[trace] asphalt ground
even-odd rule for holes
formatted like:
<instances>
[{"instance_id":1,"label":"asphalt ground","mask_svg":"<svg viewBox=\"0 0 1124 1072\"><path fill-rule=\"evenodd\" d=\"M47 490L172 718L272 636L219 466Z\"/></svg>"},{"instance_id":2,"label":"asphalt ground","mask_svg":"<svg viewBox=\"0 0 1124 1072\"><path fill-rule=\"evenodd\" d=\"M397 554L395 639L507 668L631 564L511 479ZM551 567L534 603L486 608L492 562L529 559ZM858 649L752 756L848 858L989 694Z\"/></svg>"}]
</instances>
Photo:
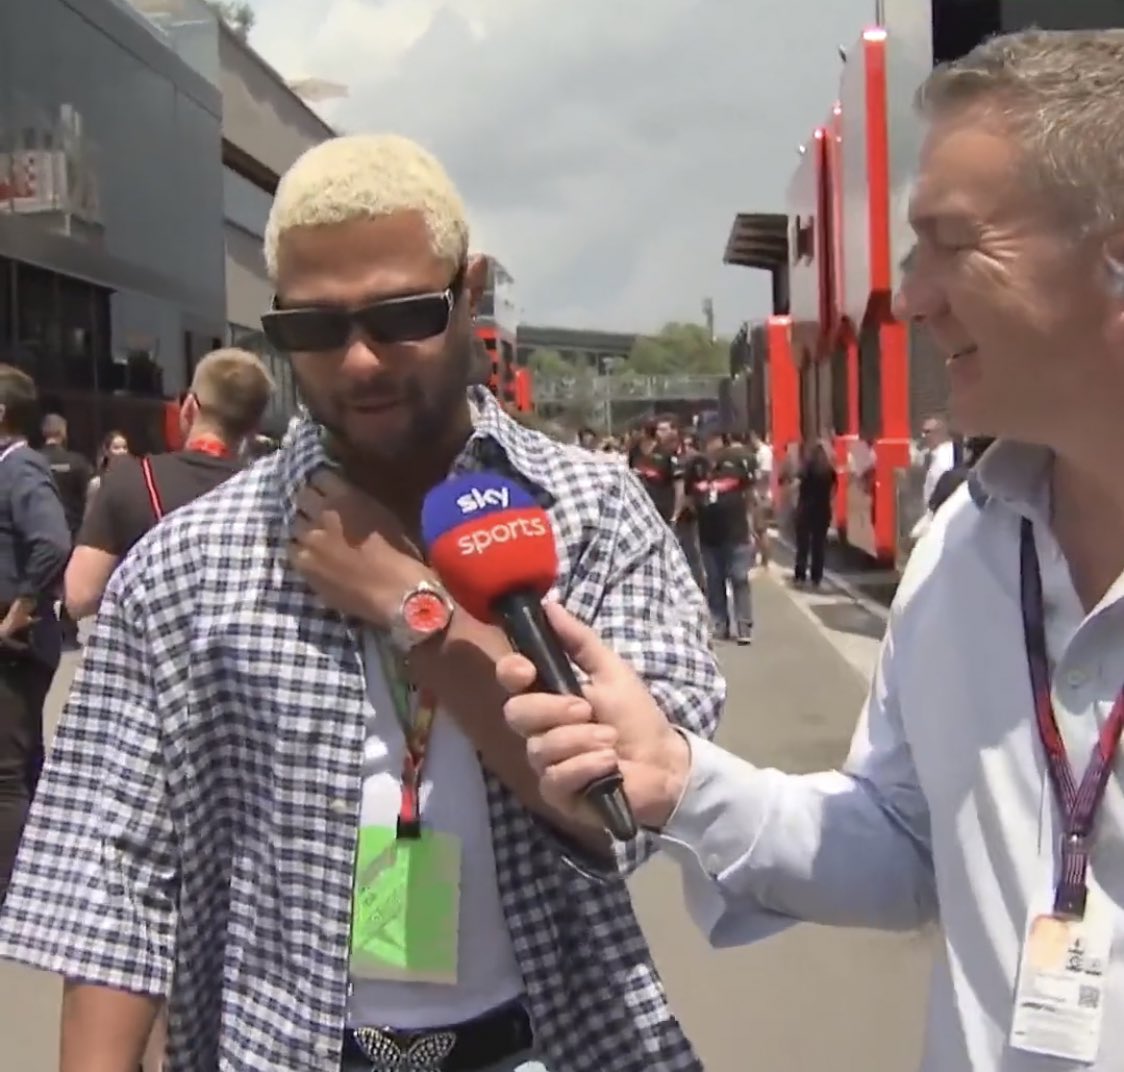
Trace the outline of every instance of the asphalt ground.
<instances>
[{"instance_id":1,"label":"asphalt ground","mask_svg":"<svg viewBox=\"0 0 1124 1072\"><path fill-rule=\"evenodd\" d=\"M923 935L898 936L800 926L756 946L719 952L712 950L687 917L677 870L668 860L655 859L632 880L635 901L673 1005L710 1072L904 1072L918 1067L931 940ZM781 567L754 578L756 628L752 648L723 647L731 699L719 736L722 744L754 762L799 772L837 765L845 753L877 650L882 621L839 590L808 593L789 589ZM56 979L0 963L0 1072L54 1072L57 1068L57 1022L60 987ZM54 684L47 708L49 730L58 719L78 658L68 654Z\"/></svg>"}]
</instances>

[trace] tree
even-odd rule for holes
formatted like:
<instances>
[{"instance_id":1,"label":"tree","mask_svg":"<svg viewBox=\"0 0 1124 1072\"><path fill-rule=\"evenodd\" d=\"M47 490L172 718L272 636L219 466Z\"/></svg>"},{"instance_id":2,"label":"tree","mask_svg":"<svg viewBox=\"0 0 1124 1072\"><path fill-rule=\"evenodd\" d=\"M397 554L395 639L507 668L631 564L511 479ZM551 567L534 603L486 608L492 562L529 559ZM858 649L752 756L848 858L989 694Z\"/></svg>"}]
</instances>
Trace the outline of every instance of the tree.
<instances>
[{"instance_id":1,"label":"tree","mask_svg":"<svg viewBox=\"0 0 1124 1072\"><path fill-rule=\"evenodd\" d=\"M706 328L698 324L673 322L664 326L657 335L638 337L627 360L619 365L616 371L621 374L650 375L701 374L723 375L729 370L729 342L721 339L712 341Z\"/></svg>"},{"instance_id":2,"label":"tree","mask_svg":"<svg viewBox=\"0 0 1124 1072\"><path fill-rule=\"evenodd\" d=\"M569 365L570 372L566 378L567 396L562 412L562 418L569 427L578 428L595 423L599 413L595 381L597 379L595 371L587 366L576 367Z\"/></svg>"},{"instance_id":3,"label":"tree","mask_svg":"<svg viewBox=\"0 0 1124 1072\"><path fill-rule=\"evenodd\" d=\"M542 433L553 439L563 439L564 430L555 423L533 412L526 412L518 410L513 404L501 402L501 406L508 415L516 422L525 427Z\"/></svg>"},{"instance_id":4,"label":"tree","mask_svg":"<svg viewBox=\"0 0 1124 1072\"><path fill-rule=\"evenodd\" d=\"M534 375L549 379L558 379L576 376L577 369L574 364L566 360L558 351L549 349L536 349L528 356L528 365Z\"/></svg>"},{"instance_id":5,"label":"tree","mask_svg":"<svg viewBox=\"0 0 1124 1072\"><path fill-rule=\"evenodd\" d=\"M242 40L246 41L255 23L255 13L250 3L239 0L206 0L207 4L232 32Z\"/></svg>"}]
</instances>

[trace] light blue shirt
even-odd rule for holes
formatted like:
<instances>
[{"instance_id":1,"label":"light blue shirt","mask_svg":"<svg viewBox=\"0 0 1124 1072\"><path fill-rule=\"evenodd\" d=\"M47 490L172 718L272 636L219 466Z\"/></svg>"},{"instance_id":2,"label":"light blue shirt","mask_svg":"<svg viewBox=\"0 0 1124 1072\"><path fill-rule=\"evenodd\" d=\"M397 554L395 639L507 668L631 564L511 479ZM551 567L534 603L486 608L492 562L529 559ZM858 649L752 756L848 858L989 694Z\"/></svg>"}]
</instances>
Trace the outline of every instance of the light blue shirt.
<instances>
[{"instance_id":1,"label":"light blue shirt","mask_svg":"<svg viewBox=\"0 0 1124 1072\"><path fill-rule=\"evenodd\" d=\"M1056 1072L1080 1068L1106 1072L1124 1067L1124 803L1119 760L1102 805L1092 852L1092 872L1108 895L1114 927L1098 1060L1092 1066L1027 1054L1008 1045L1020 955L1028 914L1050 898L1061 826L1033 716L1019 604L1019 527L1022 516L1033 518L1042 574L1056 716L1078 779L1083 773L1097 734L1124 682L1124 575L1090 614L1084 612L1048 523L1048 453L1009 442L995 446L980 464L976 486L958 489L915 550L895 602L872 687L843 770L798 776L754 767L708 742L690 738L693 760L689 784L663 839L682 866L688 903L696 923L718 947L751 942L799 921L905 930L938 920L943 938L932 980L923 1072Z\"/></svg>"}]
</instances>

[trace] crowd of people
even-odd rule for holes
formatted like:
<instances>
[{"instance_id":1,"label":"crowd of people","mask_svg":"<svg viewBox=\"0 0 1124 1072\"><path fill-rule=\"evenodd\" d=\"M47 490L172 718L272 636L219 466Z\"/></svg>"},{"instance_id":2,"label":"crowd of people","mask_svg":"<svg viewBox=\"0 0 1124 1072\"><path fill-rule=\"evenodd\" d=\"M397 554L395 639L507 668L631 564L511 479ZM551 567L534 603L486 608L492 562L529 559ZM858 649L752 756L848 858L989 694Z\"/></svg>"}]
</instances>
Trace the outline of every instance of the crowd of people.
<instances>
[{"instance_id":1,"label":"crowd of people","mask_svg":"<svg viewBox=\"0 0 1124 1072\"><path fill-rule=\"evenodd\" d=\"M29 446L39 406L34 379L16 367L0 366L0 595L6 616L0 627L0 686L5 698L0 725L0 906L4 899L25 818L43 763L43 705L64 646L77 643L78 622L93 615L117 566L136 543L170 511L202 495L239 470L272 392L272 382L259 357L241 350L219 350L200 360L180 412L183 449L155 456L134 457L124 432L112 431L105 436L94 462L69 447L67 421L56 412L43 415L39 429L43 444L37 451Z\"/></svg>"},{"instance_id":2,"label":"crowd of people","mask_svg":"<svg viewBox=\"0 0 1124 1072\"><path fill-rule=\"evenodd\" d=\"M746 645L751 642L753 623L751 576L756 565L769 565L768 529L773 519L772 448L755 432L725 431L716 423L684 427L674 416L662 415L637 424L621 436L599 434L591 428L580 429L575 439L582 448L608 455L630 469L647 492L658 514L675 534L696 583L706 597L714 637Z\"/></svg>"},{"instance_id":3,"label":"crowd of people","mask_svg":"<svg viewBox=\"0 0 1124 1072\"><path fill-rule=\"evenodd\" d=\"M760 768L712 743L728 696L712 633L746 641L753 614L746 588L762 465L757 447L702 430L693 442L666 420L614 447L622 466L528 431L476 383L472 314L486 282L487 261L471 254L465 204L431 153L400 136L342 135L309 150L279 182L263 249L275 296L262 329L290 362L305 406L276 452L245 470L230 464L268 398L268 376L233 357L201 363L182 412L188 444L178 461L117 458L106 466L83 529L105 505L99 554L78 557L48 460L21 439L35 388L23 373L0 368L0 690L0 854L23 842L0 911L0 957L63 976L60 1072L133 1072L154 1037L170 1072L273 1068L279 1072L702 1072L699 1058L673 1011L629 898L628 876L660 847L681 867L690 915L713 945L750 944L798 922L895 930L939 926L923 1067L934 1072L1026 1072L1051 1067L1117 1072L1124 1047L1124 799L1115 760L1124 720L1124 421L1124 122L1124 32L1029 32L994 39L928 77L917 102L927 129L909 213L917 244L896 299L899 315L927 329L948 358L952 422L1000 439L935 514L904 575L851 752L841 769L800 775ZM544 618L587 682L582 697L547 694L501 628L459 608L422 550L425 496L450 474L505 477L549 511L559 566ZM85 586L66 602L98 612L47 763L34 750L47 664L58 659L52 605L79 569ZM797 526L811 584L819 581L835 471L824 448L809 443L798 465ZM591 783L618 775L641 833L613 840L585 797ZM240 388L220 397L200 377L223 366ZM467 495L461 519L498 505Z\"/></svg>"}]
</instances>

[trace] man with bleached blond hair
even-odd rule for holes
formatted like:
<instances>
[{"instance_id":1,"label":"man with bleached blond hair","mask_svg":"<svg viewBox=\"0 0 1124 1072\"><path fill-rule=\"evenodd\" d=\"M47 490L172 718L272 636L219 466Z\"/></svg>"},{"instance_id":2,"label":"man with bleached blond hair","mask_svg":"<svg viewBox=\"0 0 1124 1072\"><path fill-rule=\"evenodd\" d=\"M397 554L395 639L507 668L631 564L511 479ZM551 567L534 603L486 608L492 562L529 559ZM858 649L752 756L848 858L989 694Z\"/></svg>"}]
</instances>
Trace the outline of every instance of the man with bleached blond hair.
<instances>
[{"instance_id":1,"label":"man with bleached blond hair","mask_svg":"<svg viewBox=\"0 0 1124 1072\"><path fill-rule=\"evenodd\" d=\"M621 844L546 807L516 737L504 727L494 665L510 648L503 634L457 607L416 549L424 494L453 471L494 470L525 487L551 512L560 556L557 597L601 631L661 698L669 721L707 737L714 732L725 689L708 645L705 612L677 545L632 477L517 424L475 380L471 311L485 281L485 260L470 255L466 212L451 181L431 154L400 136L354 136L331 140L305 154L281 180L267 229L265 255L276 296L262 323L272 345L289 356L306 411L278 451L200 502L181 508L136 547L111 580L37 800L0 927L0 955L64 974L62 1072L132 1072L160 1007L168 1006L167 1072L390 1070L520 1072L696 1072L700 1064L671 1013L630 903L625 878L652 850L648 836Z\"/></svg>"}]
</instances>

